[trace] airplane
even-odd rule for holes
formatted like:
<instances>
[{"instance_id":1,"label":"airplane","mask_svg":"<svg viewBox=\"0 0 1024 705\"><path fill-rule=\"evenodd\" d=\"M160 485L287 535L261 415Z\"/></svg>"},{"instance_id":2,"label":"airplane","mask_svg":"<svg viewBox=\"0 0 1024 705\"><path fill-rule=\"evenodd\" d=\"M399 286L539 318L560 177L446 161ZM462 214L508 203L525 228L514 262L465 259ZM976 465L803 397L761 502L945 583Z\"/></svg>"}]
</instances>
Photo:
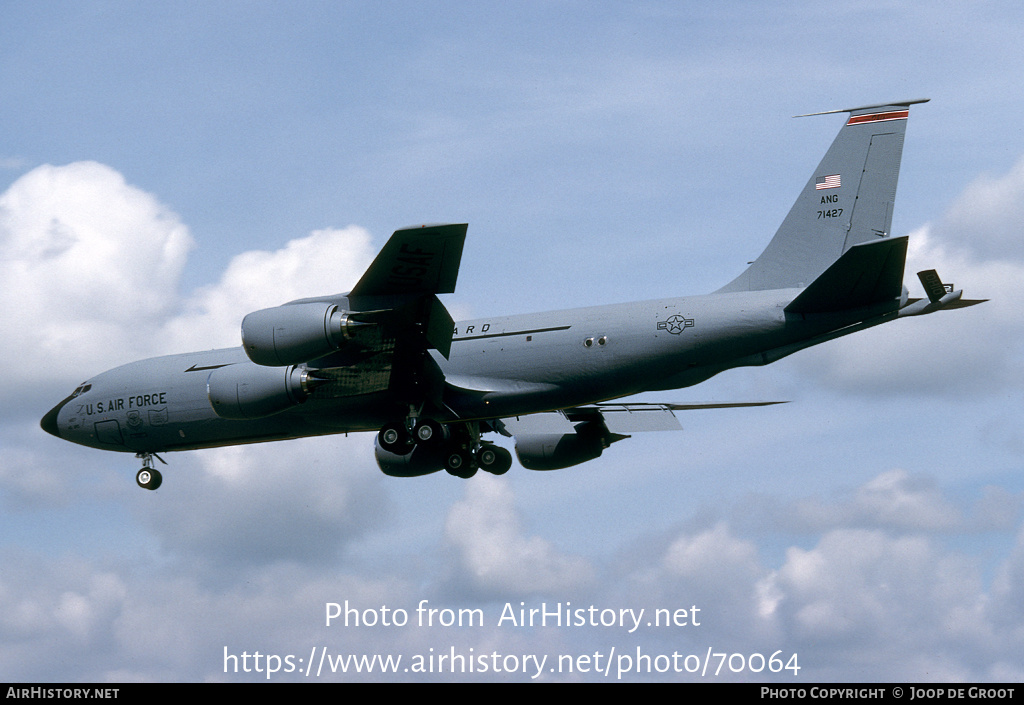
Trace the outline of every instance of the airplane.
<instances>
[{"instance_id":1,"label":"airplane","mask_svg":"<svg viewBox=\"0 0 1024 705\"><path fill-rule=\"evenodd\" d=\"M499 475L511 469L512 453L484 437L493 433L512 438L520 465L533 470L559 470L597 458L611 445L637 432L679 429L676 411L778 403L758 402L680 404L618 401L636 394L694 386L727 369L768 364L806 348L900 318L975 305L931 270L918 273L926 298L911 298L903 280L908 238L889 236L909 107L927 98L816 113L849 116L764 252L732 281L711 294L454 322L437 295L454 293L468 225L462 223L397 229L349 293L303 299L247 314L241 324L241 347L158 357L129 363L88 379L42 417L41 428L61 439L100 449L134 453L144 464L135 477L139 487L155 491L163 481L152 460L160 453L348 432L375 432L375 458L388 476L415 477L443 470L465 479L480 470Z\"/></svg>"}]
</instances>

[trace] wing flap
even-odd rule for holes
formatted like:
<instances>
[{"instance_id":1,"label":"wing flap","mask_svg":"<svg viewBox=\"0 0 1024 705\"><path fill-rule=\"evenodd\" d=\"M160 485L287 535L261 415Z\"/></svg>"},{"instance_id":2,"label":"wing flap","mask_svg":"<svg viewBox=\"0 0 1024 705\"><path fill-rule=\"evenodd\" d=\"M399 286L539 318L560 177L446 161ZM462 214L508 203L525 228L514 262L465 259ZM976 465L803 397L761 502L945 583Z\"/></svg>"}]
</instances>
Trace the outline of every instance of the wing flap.
<instances>
[{"instance_id":1,"label":"wing flap","mask_svg":"<svg viewBox=\"0 0 1024 705\"><path fill-rule=\"evenodd\" d=\"M753 402L640 403L600 404L570 408L562 411L547 412L503 419L502 423L509 435L538 434L562 434L574 432L575 425L586 422L602 422L609 433L627 435L631 433L682 430L674 411L753 407L787 403L782 401L760 401Z\"/></svg>"},{"instance_id":2,"label":"wing flap","mask_svg":"<svg viewBox=\"0 0 1024 705\"><path fill-rule=\"evenodd\" d=\"M505 431L512 436L551 434L567 434L575 432L575 428L571 421L561 412L544 412L542 413L532 414L501 419Z\"/></svg>"},{"instance_id":3,"label":"wing flap","mask_svg":"<svg viewBox=\"0 0 1024 705\"><path fill-rule=\"evenodd\" d=\"M633 405L629 404L603 405L570 410L567 415L574 420L602 420L609 433L626 435L637 432L682 430L681 425L669 405L649 404Z\"/></svg>"}]
</instances>

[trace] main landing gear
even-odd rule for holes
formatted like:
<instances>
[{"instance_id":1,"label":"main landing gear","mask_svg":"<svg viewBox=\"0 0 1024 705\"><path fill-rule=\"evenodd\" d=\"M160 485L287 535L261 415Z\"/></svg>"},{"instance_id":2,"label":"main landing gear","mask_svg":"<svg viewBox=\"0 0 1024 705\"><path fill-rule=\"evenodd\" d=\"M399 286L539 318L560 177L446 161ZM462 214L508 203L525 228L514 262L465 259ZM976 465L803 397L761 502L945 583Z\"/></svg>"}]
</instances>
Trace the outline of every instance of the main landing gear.
<instances>
[{"instance_id":1,"label":"main landing gear","mask_svg":"<svg viewBox=\"0 0 1024 705\"><path fill-rule=\"evenodd\" d=\"M166 465L166 463L154 453L142 452L135 456L143 460L143 467L137 472L136 481L141 488L149 490L156 490L162 485L162 474L154 468L153 458L155 457L162 463Z\"/></svg>"},{"instance_id":2,"label":"main landing gear","mask_svg":"<svg viewBox=\"0 0 1024 705\"><path fill-rule=\"evenodd\" d=\"M427 446L438 450L445 470L451 475L465 479L470 478L480 469L495 475L502 475L510 469L512 462L511 453L505 449L480 439L479 424L474 422L444 425L434 419L413 417L407 422L389 423L382 427L378 435L378 441L381 448L397 455L406 455L419 445Z\"/></svg>"}]
</instances>

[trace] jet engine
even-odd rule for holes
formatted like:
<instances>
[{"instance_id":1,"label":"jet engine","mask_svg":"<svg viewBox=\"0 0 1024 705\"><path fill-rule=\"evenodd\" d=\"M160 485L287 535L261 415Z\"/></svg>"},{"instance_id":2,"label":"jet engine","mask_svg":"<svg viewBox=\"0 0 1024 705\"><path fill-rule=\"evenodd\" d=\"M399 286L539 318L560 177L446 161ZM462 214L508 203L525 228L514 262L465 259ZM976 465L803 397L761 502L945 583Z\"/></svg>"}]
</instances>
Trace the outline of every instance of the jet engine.
<instances>
[{"instance_id":1,"label":"jet engine","mask_svg":"<svg viewBox=\"0 0 1024 705\"><path fill-rule=\"evenodd\" d=\"M408 454L401 455L385 450L379 445L379 440L375 439L375 455L378 466L384 474L394 477L417 477L440 471L444 466L444 457L442 447L429 444L416 444Z\"/></svg>"},{"instance_id":2,"label":"jet engine","mask_svg":"<svg viewBox=\"0 0 1024 705\"><path fill-rule=\"evenodd\" d=\"M599 457L610 442L606 434L592 431L585 426L579 432L566 434L541 434L517 435L515 439L515 451L521 465L529 470L556 470L576 465Z\"/></svg>"},{"instance_id":3,"label":"jet engine","mask_svg":"<svg viewBox=\"0 0 1024 705\"><path fill-rule=\"evenodd\" d=\"M366 324L353 320L350 312L341 309L335 305L323 302L310 302L284 305L249 313L242 321L241 331L244 350L251 360L260 365L276 367L296 364L320 358L336 351L353 337L355 329Z\"/></svg>"},{"instance_id":4,"label":"jet engine","mask_svg":"<svg viewBox=\"0 0 1024 705\"><path fill-rule=\"evenodd\" d=\"M214 370L209 376L207 385L209 401L216 414L222 418L240 420L261 418L278 413L305 401L319 380L313 379L307 370L294 367L267 367L242 362Z\"/></svg>"}]
</instances>

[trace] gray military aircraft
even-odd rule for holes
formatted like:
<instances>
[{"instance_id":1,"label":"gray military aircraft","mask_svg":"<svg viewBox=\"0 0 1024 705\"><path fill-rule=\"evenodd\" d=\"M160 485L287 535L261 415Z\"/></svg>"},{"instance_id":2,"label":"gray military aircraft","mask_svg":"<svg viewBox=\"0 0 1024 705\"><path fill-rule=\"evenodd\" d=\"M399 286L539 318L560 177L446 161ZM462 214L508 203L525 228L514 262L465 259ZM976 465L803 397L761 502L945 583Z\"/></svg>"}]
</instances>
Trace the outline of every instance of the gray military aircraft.
<instances>
[{"instance_id":1,"label":"gray military aircraft","mask_svg":"<svg viewBox=\"0 0 1024 705\"><path fill-rule=\"evenodd\" d=\"M521 466L536 470L561 469L596 458L610 445L638 431L678 429L675 410L763 404L664 404L611 402L642 392L691 387L729 368L769 364L799 350L899 318L976 304L942 282L934 270L918 273L927 297L913 300L903 282L908 237L890 237L891 219L909 107L922 99L833 111L850 115L765 251L728 285L706 295L454 322L437 296L454 292L467 225L418 226L396 231L350 293L305 299L248 314L241 323L242 347L159 357L126 364L88 379L42 418L42 429L65 440L96 448L135 453L144 463L136 478L140 487L155 490L163 481L152 460L158 453L356 431L376 431L375 454L382 472L409 478L442 470L465 479L480 469L500 475L511 467L511 453L483 437L490 432L512 437Z\"/></svg>"}]
</instances>

